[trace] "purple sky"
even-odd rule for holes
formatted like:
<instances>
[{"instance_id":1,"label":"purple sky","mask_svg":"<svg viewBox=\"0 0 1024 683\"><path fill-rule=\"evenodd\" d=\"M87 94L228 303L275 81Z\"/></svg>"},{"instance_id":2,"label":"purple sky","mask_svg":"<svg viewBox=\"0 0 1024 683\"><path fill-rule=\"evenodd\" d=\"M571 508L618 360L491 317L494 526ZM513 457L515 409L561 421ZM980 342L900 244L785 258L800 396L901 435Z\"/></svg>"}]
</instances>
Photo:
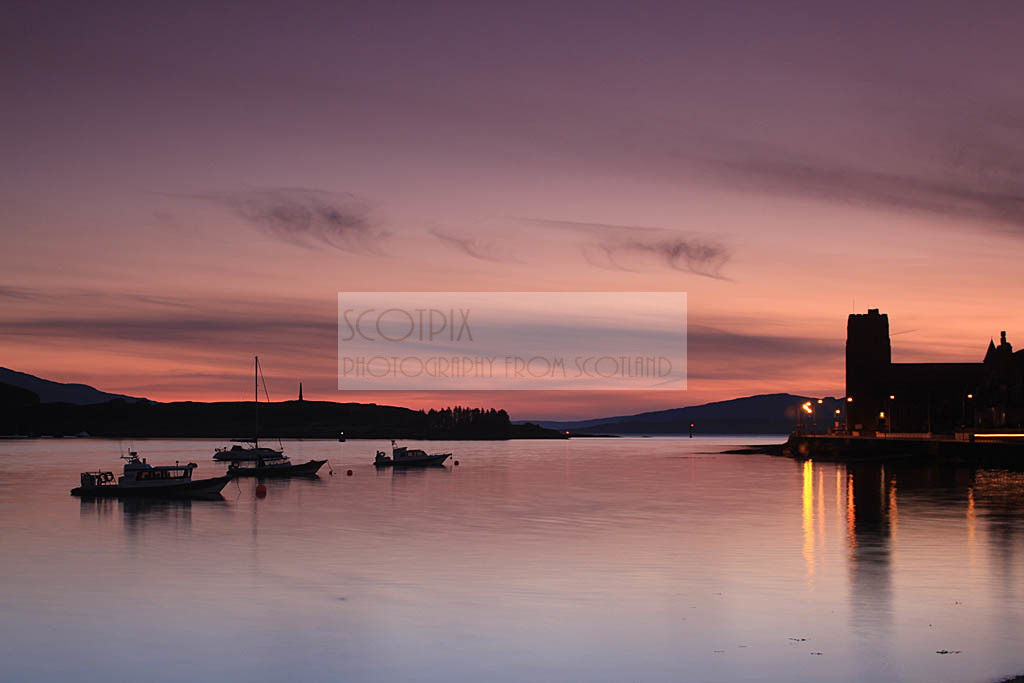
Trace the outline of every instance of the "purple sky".
<instances>
[{"instance_id":1,"label":"purple sky","mask_svg":"<svg viewBox=\"0 0 1024 683\"><path fill-rule=\"evenodd\" d=\"M367 398L336 391L336 292L356 290L447 290L688 291L690 313L689 391L675 395L473 395L476 403L508 406L517 417L584 416L668 407L764 391L841 394L845 314L877 306L891 314L897 360L980 359L989 338L1002 329L1023 340L1021 259L1024 254L1024 40L1024 6L1016 2L929 2L515 3L237 3L22 3L7 8L2 28L2 251L0 255L0 364L37 375L161 399L243 397L252 353L262 355L274 395L284 399L302 379L307 396L338 400ZM459 398L416 394L373 399L425 407Z\"/></svg>"}]
</instances>

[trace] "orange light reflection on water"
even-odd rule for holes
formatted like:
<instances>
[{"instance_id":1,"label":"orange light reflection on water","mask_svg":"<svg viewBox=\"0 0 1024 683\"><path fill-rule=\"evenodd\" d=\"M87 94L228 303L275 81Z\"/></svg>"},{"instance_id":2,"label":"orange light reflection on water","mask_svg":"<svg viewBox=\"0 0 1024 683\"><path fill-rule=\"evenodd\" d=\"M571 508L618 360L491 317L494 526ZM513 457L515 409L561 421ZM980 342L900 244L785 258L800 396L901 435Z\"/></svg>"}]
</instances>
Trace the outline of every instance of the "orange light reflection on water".
<instances>
[{"instance_id":1,"label":"orange light reflection on water","mask_svg":"<svg viewBox=\"0 0 1024 683\"><path fill-rule=\"evenodd\" d=\"M814 511L814 473L812 460L806 460L803 465L802 514L803 540L803 551L808 579L813 579L815 571L815 558L814 554L815 546Z\"/></svg>"},{"instance_id":2,"label":"orange light reflection on water","mask_svg":"<svg viewBox=\"0 0 1024 683\"><path fill-rule=\"evenodd\" d=\"M846 510L848 542L851 555L857 547L857 542L855 532L856 517L854 493L853 473L849 473L847 477L847 506Z\"/></svg>"}]
</instances>

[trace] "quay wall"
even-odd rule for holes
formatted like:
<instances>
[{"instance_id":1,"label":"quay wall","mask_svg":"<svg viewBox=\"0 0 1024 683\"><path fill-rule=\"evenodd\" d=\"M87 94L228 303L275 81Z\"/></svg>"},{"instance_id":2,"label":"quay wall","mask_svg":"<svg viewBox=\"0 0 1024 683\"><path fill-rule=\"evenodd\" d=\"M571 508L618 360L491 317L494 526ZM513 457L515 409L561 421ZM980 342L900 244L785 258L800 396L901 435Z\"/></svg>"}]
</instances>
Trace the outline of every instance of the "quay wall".
<instances>
[{"instance_id":1,"label":"quay wall","mask_svg":"<svg viewBox=\"0 0 1024 683\"><path fill-rule=\"evenodd\" d=\"M938 462L973 464L982 466L1024 469L1024 439L1013 441L972 441L939 438L897 439L792 433L782 451L787 455L800 459L814 459L841 462L902 459L910 458Z\"/></svg>"}]
</instances>

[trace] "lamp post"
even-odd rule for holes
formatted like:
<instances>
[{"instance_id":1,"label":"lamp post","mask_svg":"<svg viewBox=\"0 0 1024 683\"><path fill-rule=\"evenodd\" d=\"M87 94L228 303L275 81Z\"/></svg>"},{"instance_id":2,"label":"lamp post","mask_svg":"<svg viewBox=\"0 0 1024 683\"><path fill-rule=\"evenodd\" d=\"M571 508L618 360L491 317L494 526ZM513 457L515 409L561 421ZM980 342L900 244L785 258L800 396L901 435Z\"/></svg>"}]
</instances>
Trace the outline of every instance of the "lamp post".
<instances>
[{"instance_id":1,"label":"lamp post","mask_svg":"<svg viewBox=\"0 0 1024 683\"><path fill-rule=\"evenodd\" d=\"M973 407L973 403L971 403L969 430L969 441L974 444L974 428L975 416ZM973 393L969 393L966 395L965 410L967 405L966 401L973 401L974 396Z\"/></svg>"},{"instance_id":2,"label":"lamp post","mask_svg":"<svg viewBox=\"0 0 1024 683\"><path fill-rule=\"evenodd\" d=\"M969 403L974 397L973 393L967 393L963 401L964 426L973 428L973 409L969 411L968 409ZM968 423L968 416L970 416L970 420Z\"/></svg>"},{"instance_id":3,"label":"lamp post","mask_svg":"<svg viewBox=\"0 0 1024 683\"><path fill-rule=\"evenodd\" d=\"M887 422L888 432L891 434L893 431L893 404L895 397L892 393L888 397L889 401L889 405L887 407L889 417Z\"/></svg>"}]
</instances>

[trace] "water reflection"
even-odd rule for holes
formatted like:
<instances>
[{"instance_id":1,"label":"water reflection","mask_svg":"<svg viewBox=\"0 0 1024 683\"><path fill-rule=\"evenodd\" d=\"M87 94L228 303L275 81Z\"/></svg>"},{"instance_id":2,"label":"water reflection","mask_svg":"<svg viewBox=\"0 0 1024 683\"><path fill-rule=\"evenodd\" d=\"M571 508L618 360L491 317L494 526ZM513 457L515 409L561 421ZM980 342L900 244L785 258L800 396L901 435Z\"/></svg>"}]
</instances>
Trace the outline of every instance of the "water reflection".
<instances>
[{"instance_id":1,"label":"water reflection","mask_svg":"<svg viewBox=\"0 0 1024 683\"><path fill-rule=\"evenodd\" d=\"M81 519L92 524L101 521L108 524L120 518L120 527L125 539L131 541L147 534L154 534L158 537L173 536L190 533L192 525L193 505L227 506L227 502L220 494L200 499L110 498L81 499L79 505L79 515Z\"/></svg>"},{"instance_id":2,"label":"water reflection","mask_svg":"<svg viewBox=\"0 0 1024 683\"><path fill-rule=\"evenodd\" d=\"M848 565L852 619L855 632L863 638L876 638L886 632L891 624L892 599L891 552L892 514L896 492L883 464L859 463L848 466L847 524L849 532Z\"/></svg>"},{"instance_id":3,"label":"water reflection","mask_svg":"<svg viewBox=\"0 0 1024 683\"><path fill-rule=\"evenodd\" d=\"M892 607L891 547L898 516L896 481L881 463L863 463L846 466L831 464L822 465L806 459L802 464L802 553L808 588L814 588L820 553L830 545L826 534L825 469L834 469L834 503L837 530L845 520L849 594L854 628L863 636L875 638L890 623Z\"/></svg>"},{"instance_id":4,"label":"water reflection","mask_svg":"<svg viewBox=\"0 0 1024 683\"><path fill-rule=\"evenodd\" d=\"M815 541L814 516L813 460L808 460L803 463L802 514L803 544L803 553L808 579L813 579L814 573L814 547Z\"/></svg>"},{"instance_id":5,"label":"water reflection","mask_svg":"<svg viewBox=\"0 0 1024 683\"><path fill-rule=\"evenodd\" d=\"M335 462L343 476L265 481L266 497L257 497L255 478L230 483L224 501L82 501L67 496L70 485L110 448L102 442L83 452L83 443L18 445L21 451L0 460L0 533L6 553L3 610L14 628L0 644L0 656L12 680L62 680L88 668L98 678L121 680L146 669L158 680L173 680L176 660L185 651L203 679L276 680L297 676L319 680L602 680L813 681L866 680L951 682L994 680L1024 670L1024 654L1015 641L1024 623L1021 593L1024 476L1012 473L889 462L842 465L710 452L711 440L625 439L456 444L463 465L443 470L379 471L358 450ZM185 441L153 443L150 448L185 460L203 444ZM336 457L337 443L304 442L304 457ZM934 653L942 646L963 653L945 658ZM245 657L223 658L245 642Z\"/></svg>"},{"instance_id":6,"label":"water reflection","mask_svg":"<svg viewBox=\"0 0 1024 683\"><path fill-rule=\"evenodd\" d=\"M1018 604L1017 580L1020 569L1017 559L1017 551L1021 541L1020 534L1021 500L1024 495L1024 474L1004 471L980 471L975 474L974 483L970 490L971 517L977 516L977 509L981 510L987 522L985 530L989 537L990 561L990 571L997 580L998 591L997 597L1002 608L999 613L1000 621L1009 628L1015 618L1013 605Z\"/></svg>"},{"instance_id":7,"label":"water reflection","mask_svg":"<svg viewBox=\"0 0 1024 683\"><path fill-rule=\"evenodd\" d=\"M207 496L195 497L189 499L179 498L144 498L140 497L112 498L81 498L79 505L81 518L110 518L117 511L121 512L126 523L135 523L147 518L164 521L171 519L189 519L193 504L225 503L226 499L220 493Z\"/></svg>"},{"instance_id":8,"label":"water reflection","mask_svg":"<svg viewBox=\"0 0 1024 683\"><path fill-rule=\"evenodd\" d=\"M999 606L994 615L1008 630L1016 623L1017 579L1020 569L1019 548L1022 517L1021 501L1024 497L1024 474L960 466L898 463L858 463L845 466L849 599L854 632L863 639L875 642L891 629L893 617L894 548L898 547L901 517L917 520L946 516L952 510L962 519L960 529L965 529L962 556L958 551L952 529L945 533L949 536L947 562L952 566L963 561L969 577L980 578L985 569L998 590L995 596ZM805 559L814 541L813 531L808 528L808 482L813 475L808 461L805 467L804 509ZM963 606L964 584L948 584L947 605ZM981 543L990 551L988 560L977 555ZM837 467L836 495L840 495L840 471ZM941 575L930 579L941 586L944 579Z\"/></svg>"}]
</instances>

